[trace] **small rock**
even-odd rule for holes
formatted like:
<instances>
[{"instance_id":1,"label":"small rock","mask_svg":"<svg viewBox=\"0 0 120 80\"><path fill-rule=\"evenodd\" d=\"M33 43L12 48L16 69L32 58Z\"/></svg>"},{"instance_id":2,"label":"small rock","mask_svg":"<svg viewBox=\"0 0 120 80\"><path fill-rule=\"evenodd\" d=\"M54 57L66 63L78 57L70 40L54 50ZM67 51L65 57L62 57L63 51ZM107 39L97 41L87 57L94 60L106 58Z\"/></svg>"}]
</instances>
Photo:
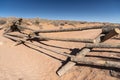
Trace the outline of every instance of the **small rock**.
<instances>
[{"instance_id":1,"label":"small rock","mask_svg":"<svg viewBox=\"0 0 120 80\"><path fill-rule=\"evenodd\" d=\"M110 70L110 75L113 77L120 78L120 71L119 70L115 71L114 70Z\"/></svg>"}]
</instances>

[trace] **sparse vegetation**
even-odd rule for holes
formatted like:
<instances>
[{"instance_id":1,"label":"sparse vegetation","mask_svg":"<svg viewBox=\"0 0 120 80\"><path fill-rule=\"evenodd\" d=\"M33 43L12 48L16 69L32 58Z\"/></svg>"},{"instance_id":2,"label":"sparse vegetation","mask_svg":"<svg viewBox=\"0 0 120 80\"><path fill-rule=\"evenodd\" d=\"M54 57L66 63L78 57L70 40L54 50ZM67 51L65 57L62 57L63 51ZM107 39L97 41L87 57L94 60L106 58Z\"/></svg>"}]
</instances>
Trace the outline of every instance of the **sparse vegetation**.
<instances>
[{"instance_id":1,"label":"sparse vegetation","mask_svg":"<svg viewBox=\"0 0 120 80\"><path fill-rule=\"evenodd\" d=\"M66 24L63 22L62 22L58 25L63 26Z\"/></svg>"},{"instance_id":2,"label":"sparse vegetation","mask_svg":"<svg viewBox=\"0 0 120 80\"><path fill-rule=\"evenodd\" d=\"M38 25L39 25L40 21L40 18L34 18L32 21L33 24Z\"/></svg>"},{"instance_id":3,"label":"sparse vegetation","mask_svg":"<svg viewBox=\"0 0 120 80\"><path fill-rule=\"evenodd\" d=\"M80 24L84 24L88 22L83 21L85 22L80 22Z\"/></svg>"},{"instance_id":4,"label":"sparse vegetation","mask_svg":"<svg viewBox=\"0 0 120 80\"><path fill-rule=\"evenodd\" d=\"M60 26L59 25L59 22L57 21L52 21L54 22L50 23L56 27Z\"/></svg>"},{"instance_id":5,"label":"sparse vegetation","mask_svg":"<svg viewBox=\"0 0 120 80\"><path fill-rule=\"evenodd\" d=\"M6 21L4 20L0 20L0 25L2 25L6 23Z\"/></svg>"}]
</instances>

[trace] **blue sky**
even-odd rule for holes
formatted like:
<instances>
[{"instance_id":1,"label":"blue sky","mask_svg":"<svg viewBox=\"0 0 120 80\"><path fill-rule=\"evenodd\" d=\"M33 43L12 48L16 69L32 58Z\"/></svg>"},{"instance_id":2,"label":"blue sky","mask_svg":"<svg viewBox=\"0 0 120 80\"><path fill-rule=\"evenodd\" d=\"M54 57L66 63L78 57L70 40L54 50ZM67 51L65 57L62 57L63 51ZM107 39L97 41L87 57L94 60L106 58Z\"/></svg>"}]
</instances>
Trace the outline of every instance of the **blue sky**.
<instances>
[{"instance_id":1,"label":"blue sky","mask_svg":"<svg viewBox=\"0 0 120 80\"><path fill-rule=\"evenodd\" d=\"M49 19L54 19L74 20L86 21L99 22L109 22L120 23L120 0L0 0L0 16L3 17L15 16L18 17L25 17L30 18L37 17Z\"/></svg>"}]
</instances>

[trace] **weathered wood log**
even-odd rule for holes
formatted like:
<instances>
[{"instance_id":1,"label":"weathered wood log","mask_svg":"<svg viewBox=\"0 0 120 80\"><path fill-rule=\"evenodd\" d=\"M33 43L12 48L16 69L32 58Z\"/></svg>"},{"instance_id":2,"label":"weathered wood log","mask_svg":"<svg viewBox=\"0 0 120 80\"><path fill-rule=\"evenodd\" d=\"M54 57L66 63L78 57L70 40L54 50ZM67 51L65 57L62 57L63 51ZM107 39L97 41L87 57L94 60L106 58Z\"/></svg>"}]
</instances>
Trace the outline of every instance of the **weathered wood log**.
<instances>
[{"instance_id":1,"label":"weathered wood log","mask_svg":"<svg viewBox=\"0 0 120 80\"><path fill-rule=\"evenodd\" d=\"M76 42L82 42L89 43L93 43L93 39L85 39L77 38L79 39L71 38L64 38L54 37L42 36L34 36L34 38L45 39L46 40L50 40L63 41Z\"/></svg>"},{"instance_id":2,"label":"weathered wood log","mask_svg":"<svg viewBox=\"0 0 120 80\"><path fill-rule=\"evenodd\" d=\"M71 61L67 61L69 62L67 63L58 70L57 73L60 77L61 76L64 74L75 65L76 65L76 63ZM89 53L92 48L91 49L89 48L85 48L83 49L78 53L77 54L74 58L70 58L73 60L78 59L83 59L87 53ZM94 39L94 43L97 43L101 42L101 37L105 35L104 34L100 34L99 36Z\"/></svg>"},{"instance_id":3,"label":"weathered wood log","mask_svg":"<svg viewBox=\"0 0 120 80\"><path fill-rule=\"evenodd\" d=\"M100 43L96 44L88 43L84 46L87 48L120 48L120 44L112 44Z\"/></svg>"},{"instance_id":4,"label":"weathered wood log","mask_svg":"<svg viewBox=\"0 0 120 80\"><path fill-rule=\"evenodd\" d=\"M112 27L114 26L108 26L110 27L106 27L102 28L102 34L104 34L108 33L113 30L113 29L118 28L120 29L120 26L116 26Z\"/></svg>"},{"instance_id":5,"label":"weathered wood log","mask_svg":"<svg viewBox=\"0 0 120 80\"><path fill-rule=\"evenodd\" d=\"M33 38L38 38L40 40L51 40L62 41L75 42L82 42L89 43L93 43L95 41L92 39L85 39L77 38L79 39L71 38L62 38L56 37L42 36L43 35L38 36L34 35L30 35L30 37L27 35L23 34L17 35L19 34L16 35L9 33L6 34L11 35L18 37L25 38L25 37L29 39L30 40L34 39L33 40L35 39Z\"/></svg>"},{"instance_id":6,"label":"weathered wood log","mask_svg":"<svg viewBox=\"0 0 120 80\"><path fill-rule=\"evenodd\" d=\"M120 34L120 29L118 28L114 28L114 29L110 31L107 33L106 34L104 38L103 37L102 42L109 39L114 36Z\"/></svg>"},{"instance_id":7,"label":"weathered wood log","mask_svg":"<svg viewBox=\"0 0 120 80\"><path fill-rule=\"evenodd\" d=\"M120 68L120 63L119 62L111 61L98 60L94 61L89 59L81 59L77 60L72 60L78 64L84 64L89 65L100 66L107 67L116 68Z\"/></svg>"},{"instance_id":8,"label":"weathered wood log","mask_svg":"<svg viewBox=\"0 0 120 80\"><path fill-rule=\"evenodd\" d=\"M24 29L25 31L25 29L33 31L35 31L35 30L21 25L18 25L18 27Z\"/></svg>"},{"instance_id":9,"label":"weathered wood log","mask_svg":"<svg viewBox=\"0 0 120 80\"><path fill-rule=\"evenodd\" d=\"M21 32L25 30L29 30L33 32L34 31L36 31L30 28L25 27L20 25L10 25L12 26L8 26L5 30L4 34L11 32L15 32L16 31Z\"/></svg>"},{"instance_id":10,"label":"weathered wood log","mask_svg":"<svg viewBox=\"0 0 120 80\"><path fill-rule=\"evenodd\" d=\"M4 29L5 30L4 34L8 33L9 32L19 31L20 32L26 30L26 29L32 31L32 32L36 31L32 29L27 27L22 26L21 23L22 19L20 19L14 22L8 22L0 27L0 30Z\"/></svg>"},{"instance_id":11,"label":"weathered wood log","mask_svg":"<svg viewBox=\"0 0 120 80\"><path fill-rule=\"evenodd\" d=\"M13 23L7 22L7 23L1 26L0 30L8 28L8 27L13 25Z\"/></svg>"},{"instance_id":12,"label":"weathered wood log","mask_svg":"<svg viewBox=\"0 0 120 80\"><path fill-rule=\"evenodd\" d=\"M0 29L5 29L11 26L13 26L17 24L21 24L22 20L23 19L19 19L13 22L11 22L7 21L6 24L2 25Z\"/></svg>"},{"instance_id":13,"label":"weathered wood log","mask_svg":"<svg viewBox=\"0 0 120 80\"><path fill-rule=\"evenodd\" d=\"M105 34L101 34L97 36L93 41L93 43L100 43L105 36Z\"/></svg>"},{"instance_id":14,"label":"weathered wood log","mask_svg":"<svg viewBox=\"0 0 120 80\"><path fill-rule=\"evenodd\" d=\"M113 25L103 25L101 26L94 26L86 27L74 28L65 29L57 30L39 30L34 32L37 33L46 33L59 32L64 32L75 31L79 31L93 29L101 29L107 27L114 27ZM115 27L117 27L120 27L119 25Z\"/></svg>"},{"instance_id":15,"label":"weathered wood log","mask_svg":"<svg viewBox=\"0 0 120 80\"><path fill-rule=\"evenodd\" d=\"M43 49L46 50L59 54L65 56L73 58L74 56L64 53L60 52L58 52L54 50L40 46L37 44L36 44L26 41L26 39L22 39L17 37L14 37L8 34L5 34L4 37L11 39L17 42L17 44L24 43L25 43L38 47Z\"/></svg>"},{"instance_id":16,"label":"weathered wood log","mask_svg":"<svg viewBox=\"0 0 120 80\"><path fill-rule=\"evenodd\" d=\"M66 64L61 68L59 68L61 69L57 71L57 73L60 77L61 76L64 74L75 65L76 65L76 63L71 61L70 61ZM83 58L86 54L90 52L90 49L86 48L85 48L79 52L76 57L79 58Z\"/></svg>"}]
</instances>

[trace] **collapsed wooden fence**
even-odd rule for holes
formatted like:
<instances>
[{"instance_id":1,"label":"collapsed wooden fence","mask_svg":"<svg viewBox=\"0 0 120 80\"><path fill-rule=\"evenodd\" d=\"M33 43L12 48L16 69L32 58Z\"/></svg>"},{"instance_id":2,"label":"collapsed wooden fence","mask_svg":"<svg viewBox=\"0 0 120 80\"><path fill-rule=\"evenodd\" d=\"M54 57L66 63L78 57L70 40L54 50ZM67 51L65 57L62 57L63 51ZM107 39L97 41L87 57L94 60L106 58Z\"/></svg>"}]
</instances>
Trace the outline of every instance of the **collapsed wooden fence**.
<instances>
[{"instance_id":1,"label":"collapsed wooden fence","mask_svg":"<svg viewBox=\"0 0 120 80\"><path fill-rule=\"evenodd\" d=\"M0 26L0 30L4 30L3 36L10 39L15 41L16 43L17 41L16 45L25 44L30 44L38 47L44 49L51 51L64 56L71 58L71 60L69 61L57 71L57 73L60 77L61 76L65 73L71 68L75 65L78 64L85 64L101 66L108 67L119 68L120 70L120 64L119 62L109 61L100 60L96 61L93 61L89 59L86 60L85 57L87 54L88 53L94 48L120 48L120 44L110 44L104 43L102 42L106 41L116 35L120 34L120 26L109 25L101 26L92 26L88 27L74 28L65 29L57 30L39 30L37 31L27 27L25 27L21 25L22 21L22 19L21 19L17 20L18 21L12 23L8 23L4 25L1 28ZM78 53L76 54L78 55L72 55L64 53L62 53L49 49L47 49L36 44L30 42L33 41L47 41L49 40L63 41L76 42L82 42L86 44L82 50ZM94 39L85 39L79 38L81 39L69 38L65 38L51 37L43 36L38 33L50 33L57 32L61 32L78 31L89 30L91 29L102 29L102 33L101 33ZM24 33L24 30L29 30L32 32L30 33ZM21 34L17 35L19 34L16 35L11 32L18 32Z\"/></svg>"}]
</instances>

